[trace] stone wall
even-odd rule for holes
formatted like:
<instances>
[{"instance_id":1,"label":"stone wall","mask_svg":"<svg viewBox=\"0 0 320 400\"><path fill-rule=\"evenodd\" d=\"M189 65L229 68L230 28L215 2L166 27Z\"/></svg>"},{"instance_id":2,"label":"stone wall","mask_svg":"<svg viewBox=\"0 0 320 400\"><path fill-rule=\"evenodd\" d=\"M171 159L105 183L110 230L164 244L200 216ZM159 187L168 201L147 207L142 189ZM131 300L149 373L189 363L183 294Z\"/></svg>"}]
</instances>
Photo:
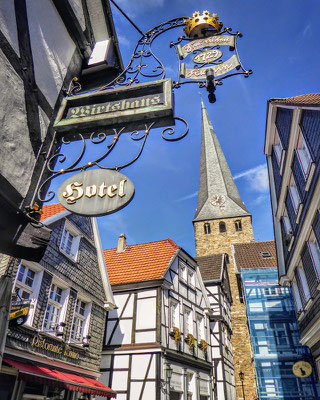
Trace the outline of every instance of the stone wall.
<instances>
[{"instance_id":1,"label":"stone wall","mask_svg":"<svg viewBox=\"0 0 320 400\"><path fill-rule=\"evenodd\" d=\"M257 397L256 378L249 331L248 329L245 304L241 303L238 289L237 276L234 265L231 245L237 243L246 243L254 241L253 232L251 222L251 217L244 217L240 218L232 218L198 222L194 223L195 237L196 257L223 253L227 253L229 257L228 272L232 298L231 314L232 326L232 349L234 361L234 369L237 400L255 400ZM211 234L204 234L204 225L207 221L210 224ZM226 226L226 232L220 233L219 226L219 222L225 222ZM242 226L242 231L236 231L235 224L240 219ZM239 374L241 370L244 374L243 389ZM245 395L243 398L243 391Z\"/></svg>"}]
</instances>

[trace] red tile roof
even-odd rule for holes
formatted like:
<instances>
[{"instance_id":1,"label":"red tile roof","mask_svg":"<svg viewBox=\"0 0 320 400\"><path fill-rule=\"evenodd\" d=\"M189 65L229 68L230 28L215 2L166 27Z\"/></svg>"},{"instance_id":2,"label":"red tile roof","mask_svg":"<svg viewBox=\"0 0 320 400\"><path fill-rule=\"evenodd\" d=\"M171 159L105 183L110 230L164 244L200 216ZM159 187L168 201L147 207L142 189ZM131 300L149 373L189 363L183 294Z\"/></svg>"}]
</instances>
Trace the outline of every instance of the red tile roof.
<instances>
[{"instance_id":1,"label":"red tile roof","mask_svg":"<svg viewBox=\"0 0 320 400\"><path fill-rule=\"evenodd\" d=\"M275 243L274 241L264 241L262 242L255 242L243 244L234 244L235 254L235 259L238 270L241 268L256 268L277 267L277 261ZM267 252L272 256L265 258L262 255L263 252Z\"/></svg>"},{"instance_id":2,"label":"red tile roof","mask_svg":"<svg viewBox=\"0 0 320 400\"><path fill-rule=\"evenodd\" d=\"M307 94L291 97L275 99L272 99L271 102L273 103L285 105L300 106L319 106L320 104L320 93L311 93Z\"/></svg>"},{"instance_id":3,"label":"red tile roof","mask_svg":"<svg viewBox=\"0 0 320 400\"><path fill-rule=\"evenodd\" d=\"M40 221L42 221L65 210L67 210L60 204L62 203L59 203L55 204L51 204L43 206L42 211L43 211L43 215L42 213L41 217Z\"/></svg>"},{"instance_id":4,"label":"red tile roof","mask_svg":"<svg viewBox=\"0 0 320 400\"><path fill-rule=\"evenodd\" d=\"M106 263L109 279L111 285L146 281L158 279L162 278L171 260L176 254L178 247L171 239L167 239L158 241L127 246L123 252L119 253L116 252L117 248L109 249L103 251Z\"/></svg>"}]
</instances>

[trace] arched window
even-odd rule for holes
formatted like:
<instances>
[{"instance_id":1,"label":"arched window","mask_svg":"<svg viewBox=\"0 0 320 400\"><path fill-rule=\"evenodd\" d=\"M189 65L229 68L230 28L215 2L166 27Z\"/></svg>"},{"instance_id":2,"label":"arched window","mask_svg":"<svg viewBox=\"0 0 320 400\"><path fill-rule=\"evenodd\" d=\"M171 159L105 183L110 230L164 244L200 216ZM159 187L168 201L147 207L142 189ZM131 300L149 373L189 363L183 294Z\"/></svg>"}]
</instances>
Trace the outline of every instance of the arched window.
<instances>
[{"instance_id":1,"label":"arched window","mask_svg":"<svg viewBox=\"0 0 320 400\"><path fill-rule=\"evenodd\" d=\"M219 229L220 233L226 232L226 226L225 222L220 222L219 225Z\"/></svg>"},{"instance_id":2,"label":"arched window","mask_svg":"<svg viewBox=\"0 0 320 400\"><path fill-rule=\"evenodd\" d=\"M210 234L211 232L211 228L209 223L207 221L204 225L204 233L206 234Z\"/></svg>"},{"instance_id":3,"label":"arched window","mask_svg":"<svg viewBox=\"0 0 320 400\"><path fill-rule=\"evenodd\" d=\"M236 220L235 223L235 227L236 231L242 231L242 225L241 220Z\"/></svg>"}]
</instances>

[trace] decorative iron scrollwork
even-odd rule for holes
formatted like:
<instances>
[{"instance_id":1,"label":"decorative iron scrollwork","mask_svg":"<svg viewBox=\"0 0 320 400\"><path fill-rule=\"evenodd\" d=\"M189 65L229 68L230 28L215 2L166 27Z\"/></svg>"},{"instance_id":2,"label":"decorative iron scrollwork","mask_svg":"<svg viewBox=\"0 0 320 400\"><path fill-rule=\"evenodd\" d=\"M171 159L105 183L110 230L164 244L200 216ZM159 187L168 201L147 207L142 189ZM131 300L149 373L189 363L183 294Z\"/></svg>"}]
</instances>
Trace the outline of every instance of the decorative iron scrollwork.
<instances>
[{"instance_id":1,"label":"decorative iron scrollwork","mask_svg":"<svg viewBox=\"0 0 320 400\"><path fill-rule=\"evenodd\" d=\"M73 138L77 137L79 145L79 152L76 156L74 161L72 161L68 164L71 152L66 148L66 153L58 152L49 157L46 163L46 168L51 174L40 186L37 193L39 202L48 202L52 200L55 195L55 191L49 190L46 194L46 189L51 181L57 177L64 174L78 171L82 171L94 167L118 171L131 165L138 160L142 153L151 129L157 129L157 122L153 121L145 125L144 129L129 131L129 135L130 139L136 142L142 141L137 152L131 160L121 164L113 166L104 166L101 162L105 160L119 143L121 138L127 131L124 127L112 129L113 135L106 131L96 131L91 133L89 137L85 137L82 132L67 134L62 138L61 143L67 146L74 142L67 138L71 134ZM177 117L172 118L183 123L185 127L182 134L178 134L175 138L173 135L177 132L173 127L167 127L161 131L162 138L167 141L177 141L182 139L188 134L189 128L188 124L183 118ZM87 151L87 141L93 145L100 145L100 149L102 143L106 142L104 153L89 162L81 163ZM111 142L106 139L111 139Z\"/></svg>"}]
</instances>

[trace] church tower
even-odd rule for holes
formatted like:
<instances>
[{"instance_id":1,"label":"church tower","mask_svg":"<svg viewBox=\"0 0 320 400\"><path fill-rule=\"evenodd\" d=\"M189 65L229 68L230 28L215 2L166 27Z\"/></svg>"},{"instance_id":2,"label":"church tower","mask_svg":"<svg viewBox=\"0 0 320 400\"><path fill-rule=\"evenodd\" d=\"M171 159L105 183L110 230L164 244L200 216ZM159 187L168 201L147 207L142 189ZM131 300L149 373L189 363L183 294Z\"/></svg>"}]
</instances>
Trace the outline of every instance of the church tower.
<instances>
[{"instance_id":1,"label":"church tower","mask_svg":"<svg viewBox=\"0 0 320 400\"><path fill-rule=\"evenodd\" d=\"M232 245L238 243L252 243L254 239L250 214L242 201L236 186L203 102L201 102L201 149L200 172L197 209L193 221L194 226L196 255L198 257L214 255L224 253L228 254L228 272L232 297L231 315L232 323L232 343L236 391L238 400L243 399L243 392L246 400L256 400L256 385L250 337L247 324L246 309L239 291L241 283L239 272L235 270L233 259ZM245 373L245 378L242 383L239 376L240 371Z\"/></svg>"}]
</instances>

